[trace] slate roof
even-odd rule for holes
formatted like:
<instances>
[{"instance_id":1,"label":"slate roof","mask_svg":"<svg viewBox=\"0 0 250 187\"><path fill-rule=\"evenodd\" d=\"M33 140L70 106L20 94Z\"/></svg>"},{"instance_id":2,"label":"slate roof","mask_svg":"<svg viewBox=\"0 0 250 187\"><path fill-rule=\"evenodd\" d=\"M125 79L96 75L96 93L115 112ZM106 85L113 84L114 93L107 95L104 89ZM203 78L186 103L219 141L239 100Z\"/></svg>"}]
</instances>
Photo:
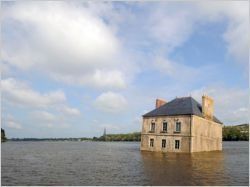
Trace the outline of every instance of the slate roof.
<instances>
[{"instance_id":1,"label":"slate roof","mask_svg":"<svg viewBox=\"0 0 250 187\"><path fill-rule=\"evenodd\" d=\"M184 97L180 98L176 98L169 102L168 102L160 107L153 110L143 115L143 117L147 117L166 116L185 115L194 115L205 118L204 117L202 113L202 108L201 104L191 97ZM221 124L223 123L214 116L213 117L213 121Z\"/></svg>"}]
</instances>

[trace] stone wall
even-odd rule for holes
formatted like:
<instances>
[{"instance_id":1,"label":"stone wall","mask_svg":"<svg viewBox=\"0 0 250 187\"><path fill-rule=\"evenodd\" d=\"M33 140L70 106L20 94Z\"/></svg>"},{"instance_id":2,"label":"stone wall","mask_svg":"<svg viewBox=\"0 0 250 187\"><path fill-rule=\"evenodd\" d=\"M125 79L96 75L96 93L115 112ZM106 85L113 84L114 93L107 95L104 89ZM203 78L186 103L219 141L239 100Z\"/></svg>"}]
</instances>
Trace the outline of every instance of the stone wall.
<instances>
[{"instance_id":1,"label":"stone wall","mask_svg":"<svg viewBox=\"0 0 250 187\"><path fill-rule=\"evenodd\" d=\"M209 151L222 150L222 125L206 119L196 116L192 116L192 130L191 137L192 135L191 144L191 151L194 152L205 151Z\"/></svg>"},{"instance_id":2,"label":"stone wall","mask_svg":"<svg viewBox=\"0 0 250 187\"><path fill-rule=\"evenodd\" d=\"M143 134L141 140L141 150L164 152L190 152L190 137L186 137L175 135L176 136L164 135L148 135ZM175 140L180 140L180 147L179 149L175 149ZM154 147L150 147L149 144L151 138L154 139ZM166 148L162 148L162 139L165 139L166 141Z\"/></svg>"},{"instance_id":3,"label":"stone wall","mask_svg":"<svg viewBox=\"0 0 250 187\"><path fill-rule=\"evenodd\" d=\"M155 151L172 152L190 152L190 131L191 117L188 115L184 115L180 116L150 117L145 117L143 120L142 130L141 145L141 150ZM175 132L175 126L176 122L181 122L181 133ZM163 122L167 122L168 123L168 127L167 132L163 132ZM180 149L175 149L175 140L180 140ZM155 132L151 132L150 126L153 121L155 124ZM166 139L166 148L162 148L162 139ZM154 147L149 146L151 137L153 140L154 138Z\"/></svg>"},{"instance_id":4,"label":"stone wall","mask_svg":"<svg viewBox=\"0 0 250 187\"><path fill-rule=\"evenodd\" d=\"M207 151L222 150L222 125L206 119L196 116L183 115L181 116L145 117L143 120L141 140L141 150L155 151L170 152L192 152ZM177 121L181 123L181 132L179 133L175 132L175 125ZM163 132L163 122L168 122L168 128L167 132ZM180 140L180 149L175 149L175 140ZM151 122L155 122L155 132L150 131ZM162 139L166 139L166 148L162 148ZM150 139L154 139L154 146L150 148Z\"/></svg>"},{"instance_id":5,"label":"stone wall","mask_svg":"<svg viewBox=\"0 0 250 187\"><path fill-rule=\"evenodd\" d=\"M168 130L167 134L170 135L174 135L175 128L175 124L177 121L181 122L181 135L190 135L190 123L191 123L190 119L191 119L190 115L180 115L178 116L168 116L150 117L144 117L143 120L142 130L142 134L147 133L149 133L150 129L151 122L154 122L156 125L155 129L156 129L155 133L157 134L161 133L163 125L163 122L167 122L168 124Z\"/></svg>"}]
</instances>

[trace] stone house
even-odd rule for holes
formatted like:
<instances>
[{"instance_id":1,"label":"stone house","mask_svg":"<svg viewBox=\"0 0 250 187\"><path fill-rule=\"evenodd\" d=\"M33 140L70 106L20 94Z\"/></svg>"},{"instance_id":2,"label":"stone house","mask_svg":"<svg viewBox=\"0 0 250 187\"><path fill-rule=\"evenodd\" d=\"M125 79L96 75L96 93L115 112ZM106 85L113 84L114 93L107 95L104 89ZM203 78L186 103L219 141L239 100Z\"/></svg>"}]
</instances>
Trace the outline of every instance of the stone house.
<instances>
[{"instance_id":1,"label":"stone house","mask_svg":"<svg viewBox=\"0 0 250 187\"><path fill-rule=\"evenodd\" d=\"M214 115L214 103L213 99L207 96L202 96L202 105L197 102L196 100L191 97L176 98L169 102L158 99L156 101L156 108L153 110L143 115L143 122L141 136L141 150L168 152L192 152L209 151L222 150L222 122L217 119Z\"/></svg>"}]
</instances>

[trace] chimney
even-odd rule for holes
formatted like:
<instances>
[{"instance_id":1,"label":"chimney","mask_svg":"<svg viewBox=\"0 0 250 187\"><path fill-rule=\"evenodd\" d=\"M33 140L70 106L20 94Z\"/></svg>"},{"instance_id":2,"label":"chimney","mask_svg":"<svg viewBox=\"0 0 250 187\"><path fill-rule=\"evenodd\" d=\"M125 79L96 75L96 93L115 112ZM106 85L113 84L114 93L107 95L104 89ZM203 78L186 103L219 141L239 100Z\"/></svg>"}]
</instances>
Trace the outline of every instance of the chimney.
<instances>
[{"instance_id":1,"label":"chimney","mask_svg":"<svg viewBox=\"0 0 250 187\"><path fill-rule=\"evenodd\" d=\"M208 96L204 95L202 97L202 113L205 118L208 119L212 120L213 119L214 107L214 102L212 98Z\"/></svg>"},{"instance_id":2,"label":"chimney","mask_svg":"<svg viewBox=\"0 0 250 187\"><path fill-rule=\"evenodd\" d=\"M161 99L156 99L156 108L158 108L165 104L166 102L167 104L167 102Z\"/></svg>"}]
</instances>

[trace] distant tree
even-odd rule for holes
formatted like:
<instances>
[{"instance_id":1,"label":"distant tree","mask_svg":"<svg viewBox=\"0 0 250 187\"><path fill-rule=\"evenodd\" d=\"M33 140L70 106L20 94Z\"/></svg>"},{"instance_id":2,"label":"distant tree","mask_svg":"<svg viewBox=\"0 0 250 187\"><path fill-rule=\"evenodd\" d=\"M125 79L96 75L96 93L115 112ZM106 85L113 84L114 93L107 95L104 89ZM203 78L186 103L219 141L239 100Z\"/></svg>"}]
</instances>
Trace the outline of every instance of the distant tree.
<instances>
[{"instance_id":1,"label":"distant tree","mask_svg":"<svg viewBox=\"0 0 250 187\"><path fill-rule=\"evenodd\" d=\"M5 133L4 129L1 128L1 142L5 142L7 139L5 135Z\"/></svg>"}]
</instances>

